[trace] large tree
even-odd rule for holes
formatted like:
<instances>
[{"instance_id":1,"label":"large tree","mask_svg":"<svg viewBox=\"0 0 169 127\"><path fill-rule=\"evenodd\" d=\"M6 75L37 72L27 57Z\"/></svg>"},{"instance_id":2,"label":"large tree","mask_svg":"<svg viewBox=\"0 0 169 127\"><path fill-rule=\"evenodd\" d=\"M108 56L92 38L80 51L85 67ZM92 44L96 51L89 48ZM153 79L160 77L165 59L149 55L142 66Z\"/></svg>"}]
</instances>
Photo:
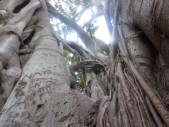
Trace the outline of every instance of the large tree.
<instances>
[{"instance_id":1,"label":"large tree","mask_svg":"<svg viewBox=\"0 0 169 127\"><path fill-rule=\"evenodd\" d=\"M84 8L72 19L68 18L69 15L59 6L60 10L51 5L50 1L40 0L2 0L0 8L0 71L1 75L0 98L0 106L1 110L0 121L0 127L118 127L122 126L129 127L158 127L169 126L169 98L168 94L169 90L168 46L169 26L167 20L169 16L168 7L169 1L147 0L119 0L95 1L83 0ZM75 42L69 42L62 38L53 30L49 21L48 13L66 25L75 30L86 47L86 49ZM83 28L90 25L93 19L100 15L104 16L112 39L109 45L98 39L91 33L86 32ZM94 6L97 8L97 13L83 27L79 26L76 22L81 15L89 8ZM74 79L72 74L76 71L81 71L84 77L85 91L82 93L76 89ZM63 49L72 53L76 62L67 67L66 63L63 56ZM69 4L71 1L62 1Z\"/></svg>"}]
</instances>

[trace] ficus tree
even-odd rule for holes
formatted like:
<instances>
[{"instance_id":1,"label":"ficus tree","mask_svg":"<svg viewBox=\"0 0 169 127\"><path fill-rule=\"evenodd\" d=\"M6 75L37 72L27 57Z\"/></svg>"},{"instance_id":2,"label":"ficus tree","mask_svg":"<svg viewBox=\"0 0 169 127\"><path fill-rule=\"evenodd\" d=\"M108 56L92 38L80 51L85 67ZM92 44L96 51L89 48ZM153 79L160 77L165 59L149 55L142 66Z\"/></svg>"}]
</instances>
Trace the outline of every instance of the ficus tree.
<instances>
[{"instance_id":1,"label":"ficus tree","mask_svg":"<svg viewBox=\"0 0 169 127\"><path fill-rule=\"evenodd\" d=\"M122 0L92 1L84 0L84 8L79 12L74 8L70 7L73 13L66 12L57 0L54 7L48 0L1 0L0 13L0 72L1 76L0 95L0 106L1 110L0 119L0 127L118 127L122 126L129 127L169 127L168 91L169 89L168 75L169 71L168 48L169 25L167 20L169 15L168 10L169 1L133 0ZM111 39L111 41L108 46L102 41L93 36L85 30L86 25L80 27L76 22L86 10L94 6L97 8L97 13L93 17L100 15L104 15ZM58 35L51 26L48 14L57 19L66 26L77 32L78 36L86 47L81 46L76 42L66 40ZM77 78L82 78L85 85L84 91L79 91L76 85L75 76L75 72L79 72L83 74ZM72 3L81 4L81 0L75 0L71 1L62 1L69 4ZM72 61L68 67L63 55ZM90 24L95 18L91 18L87 24ZM68 57L68 53L72 53L73 58ZM59 30L60 23L56 24Z\"/></svg>"}]
</instances>

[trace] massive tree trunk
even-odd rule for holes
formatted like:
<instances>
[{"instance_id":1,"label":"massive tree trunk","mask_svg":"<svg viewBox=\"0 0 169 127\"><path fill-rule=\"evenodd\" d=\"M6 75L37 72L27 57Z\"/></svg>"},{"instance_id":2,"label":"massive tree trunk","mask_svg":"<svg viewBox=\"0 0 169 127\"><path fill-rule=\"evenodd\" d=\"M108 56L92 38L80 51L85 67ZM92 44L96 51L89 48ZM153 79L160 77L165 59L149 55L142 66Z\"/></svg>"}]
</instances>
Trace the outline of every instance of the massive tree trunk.
<instances>
[{"instance_id":1,"label":"massive tree trunk","mask_svg":"<svg viewBox=\"0 0 169 127\"><path fill-rule=\"evenodd\" d=\"M12 0L2 0L2 4L0 10L1 17L0 18L1 23L0 28L0 54L1 88L0 105L2 109L0 120L0 126L3 127L97 127L117 127L121 126L132 127L158 127L169 126L168 95L168 41L169 32L167 19L169 15L167 9L168 2L144 0L141 1L137 0L114 0L108 3L110 8L106 8L107 14L110 14L108 20L112 18L114 26L109 29L110 34L114 36L109 46L109 62L105 62L105 57L100 57L98 48L94 46L94 41L77 24L60 14L47 2L49 8L47 9L45 0L17 0L17 2ZM65 41L53 35L48 17L48 10L56 17L77 31L84 42L92 51L88 51L75 44L64 44L64 46L72 52L77 58L77 67L82 69L85 79L87 96L75 90L71 89L71 77L60 49L57 41ZM20 49L20 53L24 59L28 52L29 59L26 63L22 69L22 75L19 59L19 48L22 48L22 41L28 44L28 48ZM108 26L110 26L111 21L108 21ZM160 18L163 19L160 23Z\"/></svg>"},{"instance_id":2,"label":"massive tree trunk","mask_svg":"<svg viewBox=\"0 0 169 127\"><path fill-rule=\"evenodd\" d=\"M66 126L76 126L78 127L85 126L85 118L87 114L93 103L93 101L80 93L76 91L70 90L70 78L66 69L65 71L66 65L64 59L59 49L55 39L52 36L51 30L49 22L47 15L47 11L46 6L44 1L41 2L42 7L36 14L38 18L38 23L36 24L35 33L32 39L30 44L34 51L31 57L27 63L23 68L22 75L16 85L2 110L2 113L0 123L1 127L9 126L12 127L29 127L27 126L35 127L39 126L44 127L50 127L59 126L57 127ZM25 8L29 14L29 3ZM30 4L35 1L32 0Z\"/></svg>"}]
</instances>

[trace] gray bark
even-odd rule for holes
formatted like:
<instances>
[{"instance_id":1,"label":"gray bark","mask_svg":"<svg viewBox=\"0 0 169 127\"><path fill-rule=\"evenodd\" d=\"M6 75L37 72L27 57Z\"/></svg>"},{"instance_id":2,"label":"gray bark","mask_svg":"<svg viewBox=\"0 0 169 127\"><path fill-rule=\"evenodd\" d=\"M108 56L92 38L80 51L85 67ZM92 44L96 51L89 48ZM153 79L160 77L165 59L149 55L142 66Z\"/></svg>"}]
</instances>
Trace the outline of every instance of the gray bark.
<instances>
[{"instance_id":1,"label":"gray bark","mask_svg":"<svg viewBox=\"0 0 169 127\"><path fill-rule=\"evenodd\" d=\"M41 0L42 8L38 11L37 15L39 19L37 26L35 30L35 34L31 41L31 45L34 49L34 52L29 60L25 66L23 70L22 75L11 94L2 110L2 114L0 118L0 123L1 127L15 126L18 127L38 126L45 127L55 127L68 126L81 127L85 126L85 118L87 115L89 110L94 102L90 99L78 92L70 90L69 83L70 83L69 78L65 69L66 65L63 57L59 49L55 39L52 36L49 22L47 18L47 12L45 2Z\"/></svg>"},{"instance_id":2,"label":"gray bark","mask_svg":"<svg viewBox=\"0 0 169 127\"><path fill-rule=\"evenodd\" d=\"M0 107L2 107L4 105L4 101L8 98L14 86L14 85L20 76L21 75L21 71L18 53L19 53L19 47L21 43L21 37L23 30L31 18L33 14L34 10L41 6L39 1L32 0L29 4L18 13L16 14L14 14L10 17L8 17L8 21L3 25L1 23L0 29L1 33L0 40L0 71L2 75L1 88L3 92L1 94L1 99L0 101L2 102ZM5 1L3 6L11 6L11 1ZM12 6L17 6L16 3ZM27 15L26 17L24 16Z\"/></svg>"},{"instance_id":3,"label":"gray bark","mask_svg":"<svg viewBox=\"0 0 169 127\"><path fill-rule=\"evenodd\" d=\"M54 37L49 23L47 9L46 5L44 0L39 1L35 0L31 0L21 11L15 14L12 13L18 5L24 3L24 0L17 3L10 0L4 1L1 7L11 7L11 10L4 10L4 8L0 10L2 25L1 24L2 33L0 36L0 52L0 56L1 60L0 64L2 77L4 80L1 85L2 102L0 103L3 108L0 118L0 125L3 127L27 127L31 126L50 127L115 127L123 126L130 127L158 127L169 126L168 95L168 35L168 2L144 0L141 1L137 0L113 0L110 4L109 10L107 10L109 18L109 26L113 19L114 26L110 33L115 36L113 42L109 46L110 52L108 65L100 56L99 58L95 49L94 54L72 43L64 46L76 55L78 59L77 68L81 68L85 77L86 87L86 92L89 97L74 90L70 89L71 83L70 75L57 42ZM15 81L20 72L19 54L18 55L21 38L25 41L33 31L34 34L29 45L30 51L23 49L20 53L34 52L24 67L21 76L14 89L12 90ZM76 24L57 12L54 8L47 8L58 18L63 20L73 28L78 31L85 43L93 46L91 38ZM14 74L7 67L12 64L15 74L10 79L3 74ZM33 15L34 11L41 6L43 6ZM5 98L9 98L4 106ZM64 41L56 36L57 40Z\"/></svg>"}]
</instances>

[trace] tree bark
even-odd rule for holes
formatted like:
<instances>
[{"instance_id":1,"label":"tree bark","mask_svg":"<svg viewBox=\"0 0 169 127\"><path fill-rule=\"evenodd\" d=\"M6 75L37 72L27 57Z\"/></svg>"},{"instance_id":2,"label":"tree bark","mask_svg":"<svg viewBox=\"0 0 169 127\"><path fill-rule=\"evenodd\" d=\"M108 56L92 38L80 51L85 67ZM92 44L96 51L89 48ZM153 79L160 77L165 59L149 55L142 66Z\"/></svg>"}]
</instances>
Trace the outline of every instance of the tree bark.
<instances>
[{"instance_id":1,"label":"tree bark","mask_svg":"<svg viewBox=\"0 0 169 127\"><path fill-rule=\"evenodd\" d=\"M114 11L107 15L113 19L114 26L110 32L114 38L109 47L110 51L108 64L104 64L103 59L101 60L94 54L74 44L69 44L69 49L82 59L78 61L78 66L82 68L85 79L88 97L84 94L70 88L71 86L71 78L64 59L57 42L53 36L52 30L49 22L47 9L45 0L32 0L26 3L25 0L18 0L18 3L11 0L3 0L3 5L0 11L1 16L0 19L3 24L0 26L2 34L0 36L0 51L7 45L6 52L0 52L0 67L2 76L5 79L2 72L8 72L7 65L12 61L16 67L20 68L18 52L22 37L25 41L33 33L31 41L28 45L33 53L23 69L21 77L13 89L14 81L16 74L11 80L7 79L11 83L1 84L2 89L2 93L1 107L3 107L0 117L0 123L1 127L117 127L121 126L132 127L158 127L169 126L169 112L168 108L169 100L168 92L169 88L168 77L168 38L169 34L168 25L168 2L144 0L141 1L137 0L114 0L110 3L111 7L107 12L114 8ZM91 39L77 24L60 14L52 7L48 9L62 20L76 29L82 37L87 45L93 45ZM9 98L4 106L4 98ZM5 56L10 53L12 57ZM11 59L16 57L16 61ZM18 5L22 5L21 9ZM12 53L11 52L11 47L13 48ZM41 5L42 7L37 10ZM16 11L18 8L19 12Z\"/></svg>"},{"instance_id":2,"label":"tree bark","mask_svg":"<svg viewBox=\"0 0 169 127\"><path fill-rule=\"evenodd\" d=\"M69 83L70 83L69 78L65 69L66 65L63 57L59 49L55 39L52 36L49 22L47 16L47 11L46 6L44 1L41 2L42 7L37 13L39 20L35 30L35 34L33 38L31 44L33 48L34 45L34 52L29 60L25 66L23 70L22 75L11 94L8 100L3 108L2 113L0 119L0 123L1 127L5 127L14 126L19 127L23 126L27 127L29 126L54 127L69 126L80 127L85 126L85 118L89 110L94 102L90 99L80 93L76 91L70 90Z\"/></svg>"}]
</instances>

